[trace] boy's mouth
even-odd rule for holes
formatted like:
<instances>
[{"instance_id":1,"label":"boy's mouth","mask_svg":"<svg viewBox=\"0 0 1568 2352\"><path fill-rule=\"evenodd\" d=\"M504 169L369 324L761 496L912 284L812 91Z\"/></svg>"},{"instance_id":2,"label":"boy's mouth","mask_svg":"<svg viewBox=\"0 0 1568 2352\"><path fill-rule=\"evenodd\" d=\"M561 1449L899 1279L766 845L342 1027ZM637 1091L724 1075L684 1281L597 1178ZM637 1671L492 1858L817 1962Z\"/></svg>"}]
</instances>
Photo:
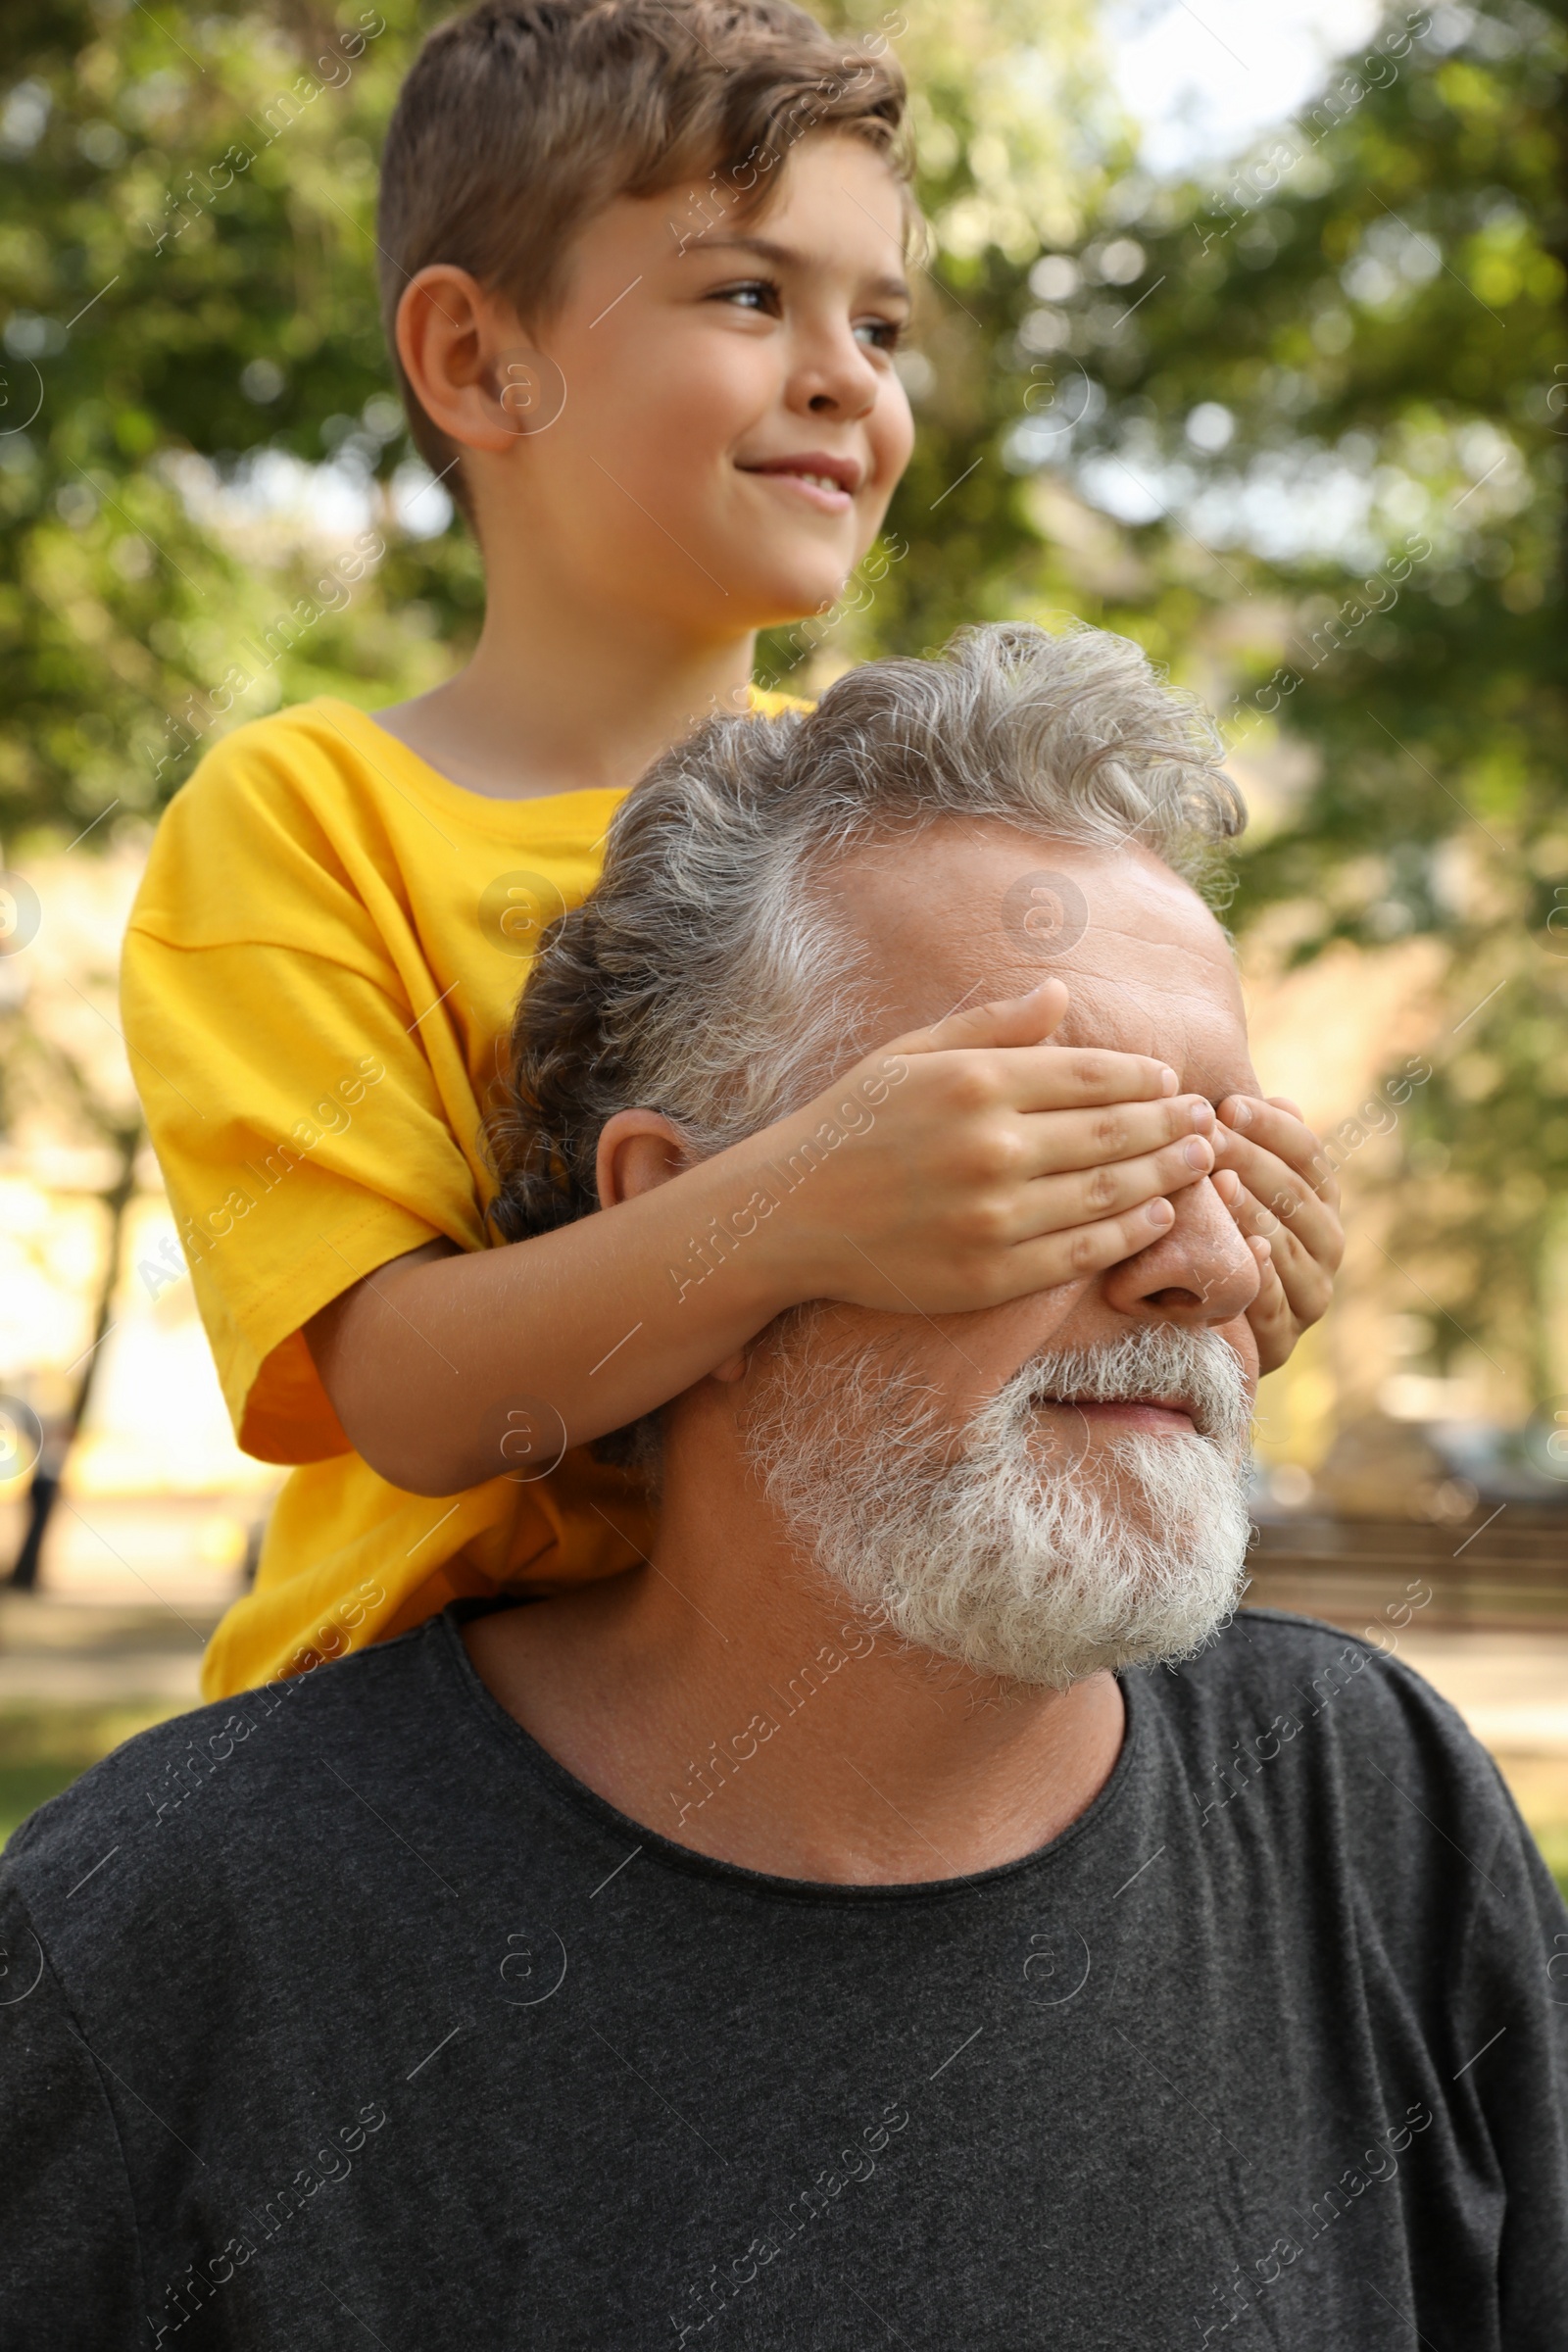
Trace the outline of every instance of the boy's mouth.
<instances>
[{"instance_id":1,"label":"boy's mouth","mask_svg":"<svg viewBox=\"0 0 1568 2352\"><path fill-rule=\"evenodd\" d=\"M849 511L864 470L857 460L821 452L808 452L742 465L740 470L778 481L787 492L805 500L820 512L839 514Z\"/></svg>"}]
</instances>

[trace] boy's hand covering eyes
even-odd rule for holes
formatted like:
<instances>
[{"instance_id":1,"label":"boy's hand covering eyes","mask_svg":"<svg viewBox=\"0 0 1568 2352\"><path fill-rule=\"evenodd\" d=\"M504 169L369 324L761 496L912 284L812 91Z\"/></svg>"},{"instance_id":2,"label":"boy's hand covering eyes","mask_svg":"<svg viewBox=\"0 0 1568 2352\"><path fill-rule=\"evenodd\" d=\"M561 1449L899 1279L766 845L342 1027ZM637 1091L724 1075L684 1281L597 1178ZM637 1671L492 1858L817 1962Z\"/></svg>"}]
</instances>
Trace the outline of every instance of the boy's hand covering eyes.
<instances>
[{"instance_id":1,"label":"boy's hand covering eyes","mask_svg":"<svg viewBox=\"0 0 1568 2352\"><path fill-rule=\"evenodd\" d=\"M927 1029L906 1033L869 1055L801 1112L769 1129L765 1146L777 1165L814 1137L829 1148L790 1200L791 1254L804 1250L809 1286L799 1292L888 1311L966 1312L1094 1274L1147 1248L1175 1222L1167 1195L1201 1180L1214 1166L1215 1112L1202 1097L1178 1094L1176 1074L1155 1057L1049 1044L1068 1005L1066 987L1051 980L1022 997L959 1011ZM856 1138L854 1152L839 1154L828 1140L834 1129Z\"/></svg>"},{"instance_id":2,"label":"boy's hand covering eyes","mask_svg":"<svg viewBox=\"0 0 1568 2352\"><path fill-rule=\"evenodd\" d=\"M1263 1281L1249 1313L1264 1374L1284 1363L1303 1331L1323 1315L1344 1251L1338 1180L1297 1103L1284 1097L1264 1099L1234 1095L1221 1102L1215 1139L1217 1163L1213 1181L1245 1237L1267 1245L1259 1251Z\"/></svg>"}]
</instances>

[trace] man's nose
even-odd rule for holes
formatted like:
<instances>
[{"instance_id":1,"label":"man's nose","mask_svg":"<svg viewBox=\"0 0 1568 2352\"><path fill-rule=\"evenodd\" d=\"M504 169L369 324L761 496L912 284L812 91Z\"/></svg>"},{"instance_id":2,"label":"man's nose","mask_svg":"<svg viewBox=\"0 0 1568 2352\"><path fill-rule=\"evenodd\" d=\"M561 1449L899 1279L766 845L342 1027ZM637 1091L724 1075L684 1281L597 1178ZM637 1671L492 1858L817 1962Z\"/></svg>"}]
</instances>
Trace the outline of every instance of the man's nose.
<instances>
[{"instance_id":1,"label":"man's nose","mask_svg":"<svg viewBox=\"0 0 1568 2352\"><path fill-rule=\"evenodd\" d=\"M1221 1325L1244 1313L1258 1293L1262 1270L1209 1178L1204 1178L1171 1196L1176 1221L1150 1247L1110 1268L1103 1278L1103 1297L1115 1310L1150 1321L1169 1320L1193 1327Z\"/></svg>"}]
</instances>

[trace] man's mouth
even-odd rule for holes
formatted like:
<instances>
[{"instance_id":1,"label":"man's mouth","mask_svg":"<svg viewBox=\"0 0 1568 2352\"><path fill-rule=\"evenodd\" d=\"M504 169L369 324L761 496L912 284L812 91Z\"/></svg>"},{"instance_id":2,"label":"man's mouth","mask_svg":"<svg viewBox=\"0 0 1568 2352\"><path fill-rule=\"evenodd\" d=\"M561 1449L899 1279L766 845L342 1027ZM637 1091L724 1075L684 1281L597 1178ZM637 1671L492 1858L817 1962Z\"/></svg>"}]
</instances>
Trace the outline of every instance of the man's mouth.
<instances>
[{"instance_id":1,"label":"man's mouth","mask_svg":"<svg viewBox=\"0 0 1568 2352\"><path fill-rule=\"evenodd\" d=\"M1090 1425L1123 1429L1139 1429L1178 1435L1198 1434L1200 1424L1195 1407L1189 1399L1169 1396L1154 1397L1096 1398L1074 1396L1038 1398L1038 1404L1075 1411Z\"/></svg>"},{"instance_id":2,"label":"man's mouth","mask_svg":"<svg viewBox=\"0 0 1568 2352\"><path fill-rule=\"evenodd\" d=\"M864 471L858 460L822 452L809 452L742 465L739 470L778 482L782 490L807 502L820 512L837 514L849 512Z\"/></svg>"},{"instance_id":3,"label":"man's mouth","mask_svg":"<svg viewBox=\"0 0 1568 2352\"><path fill-rule=\"evenodd\" d=\"M1212 1332L1191 1332L1172 1326L1152 1326L1128 1333L1106 1345L1045 1348L1019 1368L1004 1392L1011 1413L1054 1414L1054 1425L1041 1421L1035 1437L1080 1456L1097 1437L1108 1450L1119 1439L1150 1434L1171 1442L1198 1439L1240 1461L1249 1443L1250 1391L1236 1351Z\"/></svg>"}]
</instances>

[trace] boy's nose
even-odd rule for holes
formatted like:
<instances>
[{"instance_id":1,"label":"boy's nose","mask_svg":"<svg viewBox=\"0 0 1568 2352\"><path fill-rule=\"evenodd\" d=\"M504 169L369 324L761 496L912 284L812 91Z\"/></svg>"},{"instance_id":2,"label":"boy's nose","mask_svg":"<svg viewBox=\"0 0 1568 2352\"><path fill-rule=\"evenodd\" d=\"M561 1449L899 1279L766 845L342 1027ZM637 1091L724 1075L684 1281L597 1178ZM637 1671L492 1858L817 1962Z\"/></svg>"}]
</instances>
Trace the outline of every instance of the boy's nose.
<instances>
[{"instance_id":1,"label":"boy's nose","mask_svg":"<svg viewBox=\"0 0 1568 2352\"><path fill-rule=\"evenodd\" d=\"M846 346L828 353L817 352L799 371L795 388L796 402L806 411L818 416L835 416L854 421L867 415L875 404L880 384L879 374L858 343L850 337Z\"/></svg>"},{"instance_id":2,"label":"boy's nose","mask_svg":"<svg viewBox=\"0 0 1568 2352\"><path fill-rule=\"evenodd\" d=\"M1208 1177L1172 1195L1175 1222L1148 1248L1110 1268L1102 1278L1104 1298L1113 1308L1144 1320L1171 1320L1189 1327L1218 1326L1244 1313L1256 1297L1262 1279L1259 1265Z\"/></svg>"}]
</instances>

